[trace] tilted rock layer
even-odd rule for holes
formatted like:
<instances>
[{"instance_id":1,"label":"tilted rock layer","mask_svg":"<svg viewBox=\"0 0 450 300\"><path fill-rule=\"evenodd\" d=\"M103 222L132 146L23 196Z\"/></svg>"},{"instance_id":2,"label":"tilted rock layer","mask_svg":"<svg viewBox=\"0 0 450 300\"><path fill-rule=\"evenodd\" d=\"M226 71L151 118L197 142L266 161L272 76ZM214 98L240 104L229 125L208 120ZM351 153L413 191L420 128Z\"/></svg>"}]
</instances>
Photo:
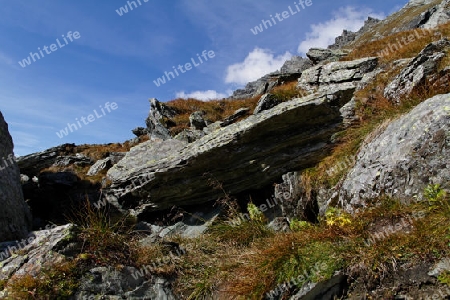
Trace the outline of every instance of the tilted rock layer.
<instances>
[{"instance_id":1,"label":"tilted rock layer","mask_svg":"<svg viewBox=\"0 0 450 300\"><path fill-rule=\"evenodd\" d=\"M0 111L0 198L0 241L5 241L19 239L27 235L31 225L31 215L23 197L22 189L20 181L20 174L19 169L14 159L13 148L13 142L8 130L8 126Z\"/></svg>"},{"instance_id":2,"label":"tilted rock layer","mask_svg":"<svg viewBox=\"0 0 450 300\"><path fill-rule=\"evenodd\" d=\"M251 189L258 189L272 183L283 174L291 170L308 167L315 164L327 154L330 147L329 143L331 136L341 129L342 119L339 109L352 98L355 87L349 87L338 91L331 95L324 94L320 96L314 95L289 101L250 117L240 122L220 129L188 145L175 141L150 141L134 147L128 155L108 172L108 176L113 182L108 194L108 201L121 209L132 209L136 215L148 209L162 209L177 205L192 205L214 200L223 195L223 191L212 188L210 180L220 183L225 191L232 194Z\"/></svg>"}]
</instances>

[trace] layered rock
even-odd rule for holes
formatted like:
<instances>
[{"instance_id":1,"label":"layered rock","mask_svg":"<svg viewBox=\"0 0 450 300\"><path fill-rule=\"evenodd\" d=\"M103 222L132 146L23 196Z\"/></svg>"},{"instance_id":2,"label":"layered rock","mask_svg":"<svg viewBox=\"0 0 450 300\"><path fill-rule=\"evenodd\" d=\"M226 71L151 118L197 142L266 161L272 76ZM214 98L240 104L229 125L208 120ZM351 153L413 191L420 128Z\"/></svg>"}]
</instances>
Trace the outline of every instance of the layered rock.
<instances>
[{"instance_id":1,"label":"layered rock","mask_svg":"<svg viewBox=\"0 0 450 300\"><path fill-rule=\"evenodd\" d=\"M436 96L420 104L409 113L378 130L378 134L362 148L356 160L356 164L346 177L340 189L339 198L340 203L349 211L367 206L370 201L384 195L388 195L401 200L409 201L414 198L421 200L424 188L431 184L440 184L442 188L449 188L450 176L450 94Z\"/></svg>"},{"instance_id":2,"label":"layered rock","mask_svg":"<svg viewBox=\"0 0 450 300\"><path fill-rule=\"evenodd\" d=\"M48 168L53 165L59 160L61 160L61 156L63 156L68 153L72 153L74 148L76 147L75 144L62 144L64 145L57 146L38 153L34 153L26 156L20 157L17 160L18 165L22 174L25 174L31 177L38 175L42 169Z\"/></svg>"},{"instance_id":3,"label":"layered rock","mask_svg":"<svg viewBox=\"0 0 450 300\"><path fill-rule=\"evenodd\" d=\"M315 64L318 64L322 62L326 62L339 61L339 60L347 55L347 53L343 51L339 50L326 49L318 48L311 48L306 54L309 59Z\"/></svg>"},{"instance_id":4,"label":"layered rock","mask_svg":"<svg viewBox=\"0 0 450 300\"><path fill-rule=\"evenodd\" d=\"M402 96L406 95L412 92L414 88L424 84L429 75L433 74L433 75L437 74L438 65L450 47L450 42L447 38L428 45L420 52L418 56L411 61L388 85L385 89L384 96L394 102L399 103Z\"/></svg>"},{"instance_id":5,"label":"layered rock","mask_svg":"<svg viewBox=\"0 0 450 300\"><path fill-rule=\"evenodd\" d=\"M148 135L152 138L164 139L164 140L172 138L168 128L176 124L171 120L177 114L176 110L160 102L154 98L150 98L149 101L151 106L149 115L146 121Z\"/></svg>"},{"instance_id":6,"label":"layered rock","mask_svg":"<svg viewBox=\"0 0 450 300\"><path fill-rule=\"evenodd\" d=\"M329 92L340 88L341 85L349 85L356 88L357 84L363 79L365 75L375 70L378 64L378 58L363 58L354 61L336 62L332 62L325 65L319 65L304 71L298 81L298 87L309 92L319 91L320 92Z\"/></svg>"},{"instance_id":7,"label":"layered rock","mask_svg":"<svg viewBox=\"0 0 450 300\"><path fill-rule=\"evenodd\" d=\"M209 179L220 182L225 190L233 194L247 190L261 188L273 182L277 178L288 171L313 165L326 155L330 148L329 140L340 128L342 121L339 109L352 98L354 87L347 87L330 95L313 95L287 102L214 132L197 141L187 145L173 141L156 141L144 143L133 148L122 161L108 171L108 176L113 182L107 194L110 203L122 210L131 209L133 213L138 215L147 210L168 208L174 205L190 205L215 200L221 196L222 191L216 190L208 183Z\"/></svg>"},{"instance_id":8,"label":"layered rock","mask_svg":"<svg viewBox=\"0 0 450 300\"><path fill-rule=\"evenodd\" d=\"M0 241L5 241L19 239L27 235L31 227L31 215L28 207L24 200L20 178L20 173L13 152L13 142L8 130L8 126L0 111L0 187Z\"/></svg>"},{"instance_id":9,"label":"layered rock","mask_svg":"<svg viewBox=\"0 0 450 300\"><path fill-rule=\"evenodd\" d=\"M49 267L58 262L60 262L64 259L64 255L60 253L67 245L67 241L69 237L73 236L73 232L74 228L72 224L68 224L63 226L48 226L46 230L34 231L20 241L13 243L0 245L2 251L7 258L3 260L1 264L0 279L6 281L14 275L19 276L29 275L34 276L38 276L43 268Z\"/></svg>"}]
</instances>

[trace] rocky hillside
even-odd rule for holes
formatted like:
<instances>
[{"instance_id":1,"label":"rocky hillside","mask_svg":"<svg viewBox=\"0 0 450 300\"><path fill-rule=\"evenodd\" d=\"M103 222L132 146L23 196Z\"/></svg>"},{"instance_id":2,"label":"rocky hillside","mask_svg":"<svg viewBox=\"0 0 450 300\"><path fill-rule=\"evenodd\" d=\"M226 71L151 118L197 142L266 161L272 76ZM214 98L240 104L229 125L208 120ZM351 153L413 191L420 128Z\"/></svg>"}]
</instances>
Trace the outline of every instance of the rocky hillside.
<instances>
[{"instance_id":1,"label":"rocky hillside","mask_svg":"<svg viewBox=\"0 0 450 300\"><path fill-rule=\"evenodd\" d=\"M227 99L204 102L194 99L177 99L164 103L152 98L145 126L132 129L137 138L120 144L84 145L66 144L14 160L8 129L0 114L1 155L0 174L0 201L4 211L0 217L0 295L2 299L376 299L448 299L450 295L450 120L450 0L411 0L404 8L383 20L369 18L359 32L344 31L328 49L311 48L306 58L294 57L279 70L250 83Z\"/></svg>"}]
</instances>

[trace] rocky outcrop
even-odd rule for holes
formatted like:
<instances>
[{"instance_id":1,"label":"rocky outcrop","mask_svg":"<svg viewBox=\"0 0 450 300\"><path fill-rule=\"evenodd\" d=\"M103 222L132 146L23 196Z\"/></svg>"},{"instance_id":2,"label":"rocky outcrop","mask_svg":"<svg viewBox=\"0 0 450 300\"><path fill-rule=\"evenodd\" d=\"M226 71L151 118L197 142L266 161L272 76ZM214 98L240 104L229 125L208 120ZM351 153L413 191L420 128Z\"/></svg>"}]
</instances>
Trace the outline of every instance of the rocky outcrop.
<instances>
[{"instance_id":1,"label":"rocky outcrop","mask_svg":"<svg viewBox=\"0 0 450 300\"><path fill-rule=\"evenodd\" d=\"M54 165L56 161L61 159L61 156L65 156L69 154L69 153L73 153L73 149L76 147L75 144L62 144L64 145L57 146L38 153L34 153L26 156L20 157L17 159L17 163L20 169L21 173L29 176L30 177L37 176L42 169L48 168L53 165Z\"/></svg>"},{"instance_id":2,"label":"rocky outcrop","mask_svg":"<svg viewBox=\"0 0 450 300\"><path fill-rule=\"evenodd\" d=\"M272 108L281 103L281 101L271 94L264 94L260 99L257 104L257 105L254 110L253 114L257 114L265 110L271 109Z\"/></svg>"},{"instance_id":3,"label":"rocky outcrop","mask_svg":"<svg viewBox=\"0 0 450 300\"><path fill-rule=\"evenodd\" d=\"M280 69L280 73L285 75L292 74L300 74L305 70L313 66L313 64L309 59L298 56L293 56L291 59L287 60L284 64Z\"/></svg>"},{"instance_id":4,"label":"rocky outcrop","mask_svg":"<svg viewBox=\"0 0 450 300\"><path fill-rule=\"evenodd\" d=\"M313 66L313 63L308 59L303 58L298 56L293 56L290 60L286 61L279 71L274 72L266 75L255 81L248 83L244 89L239 89L234 92L230 99L239 99L252 98L263 94L268 93L275 87L281 83L298 79L303 71Z\"/></svg>"},{"instance_id":5,"label":"rocky outcrop","mask_svg":"<svg viewBox=\"0 0 450 300\"><path fill-rule=\"evenodd\" d=\"M442 58L445 57L446 53L450 47L450 42L448 39L444 39L437 42L432 43L428 45L420 52L418 56L411 61L388 85L385 89L384 96L394 102L399 103L402 96L407 95L412 92L414 88L424 84L427 78L431 74L437 74L438 65Z\"/></svg>"},{"instance_id":6,"label":"rocky outcrop","mask_svg":"<svg viewBox=\"0 0 450 300\"><path fill-rule=\"evenodd\" d=\"M191 143L201 138L206 135L206 130L200 131L202 130L189 129L185 129L173 138L186 143ZM204 127L204 129L206 128L208 127Z\"/></svg>"},{"instance_id":7,"label":"rocky outcrop","mask_svg":"<svg viewBox=\"0 0 450 300\"><path fill-rule=\"evenodd\" d=\"M93 162L90 158L84 155L78 153L74 156L61 156L57 157L55 161L54 166L59 166L64 167L68 166L72 164L77 166L84 167L92 164Z\"/></svg>"},{"instance_id":8,"label":"rocky outcrop","mask_svg":"<svg viewBox=\"0 0 450 300\"><path fill-rule=\"evenodd\" d=\"M87 176L94 176L104 170L108 170L112 165L112 161L110 157L103 159L99 160L94 164L91 167L87 173Z\"/></svg>"},{"instance_id":9,"label":"rocky outcrop","mask_svg":"<svg viewBox=\"0 0 450 300\"><path fill-rule=\"evenodd\" d=\"M13 151L13 142L8 130L8 126L3 117L2 113L0 112L0 185L0 241L5 241L19 239L27 235L31 227L31 215L28 207L24 200L23 194L21 186L20 175L19 169L16 163Z\"/></svg>"},{"instance_id":10,"label":"rocky outcrop","mask_svg":"<svg viewBox=\"0 0 450 300\"><path fill-rule=\"evenodd\" d=\"M335 42L333 45L328 46L328 49L337 50L335 49L340 49L344 48L352 42L370 30L377 24L381 21L375 18L369 17L368 17L363 26L358 32L354 32L347 30L343 30L343 32L340 36L336 37Z\"/></svg>"},{"instance_id":11,"label":"rocky outcrop","mask_svg":"<svg viewBox=\"0 0 450 300\"><path fill-rule=\"evenodd\" d=\"M155 98L149 99L150 105L150 111L149 115L146 120L147 130L148 133L151 138L154 138L166 140L172 138L168 129L176 124L171 119L177 114L176 110L160 102Z\"/></svg>"},{"instance_id":12,"label":"rocky outcrop","mask_svg":"<svg viewBox=\"0 0 450 300\"><path fill-rule=\"evenodd\" d=\"M63 226L47 226L46 230L34 231L20 241L12 243L4 243L0 245L3 256L7 258L1 262L0 280L9 280L13 275L20 276L28 274L32 276L38 276L43 267L49 267L55 263L62 261L64 255L60 253L69 250L67 241L73 234L74 227L71 223Z\"/></svg>"},{"instance_id":13,"label":"rocky outcrop","mask_svg":"<svg viewBox=\"0 0 450 300\"><path fill-rule=\"evenodd\" d=\"M346 56L347 56L347 52L342 51L340 50L336 50L317 48L311 48L306 54L309 59L315 64L318 64L322 62L327 62L338 61L342 58Z\"/></svg>"},{"instance_id":14,"label":"rocky outcrop","mask_svg":"<svg viewBox=\"0 0 450 300\"><path fill-rule=\"evenodd\" d=\"M121 210L132 209L132 213L139 215L146 210L162 209L177 205L190 205L215 200L221 196L221 191L215 190L207 183L210 178L221 183L227 192L236 193L251 189L257 189L273 182L277 178L288 171L312 165L328 154L330 137L339 130L342 120L339 109L352 98L354 87L349 87L338 91L330 97L326 95L313 95L283 103L271 109L249 117L242 121L214 132L193 143L186 145L172 141L148 142L133 148L122 161L108 171L108 176L112 181L111 187L107 193L109 202Z\"/></svg>"},{"instance_id":15,"label":"rocky outcrop","mask_svg":"<svg viewBox=\"0 0 450 300\"><path fill-rule=\"evenodd\" d=\"M53 266L73 258L82 251L82 245L76 242L77 229L74 225L69 224L62 226L47 226L45 230L35 231L21 241L14 243L0 243L2 259L0 266L0 281L6 283L13 278L17 279L22 276L30 275L38 279L42 274L42 270L52 268ZM81 277L79 287L71 299L91 299L101 297L108 297L108 299L175 299L168 280L147 274L147 268L139 269L127 265L119 269L114 267L95 267ZM11 299L12 294L10 290L6 289L0 292L0 299Z\"/></svg>"},{"instance_id":16,"label":"rocky outcrop","mask_svg":"<svg viewBox=\"0 0 450 300\"><path fill-rule=\"evenodd\" d=\"M415 28L419 27L429 29L434 28L442 24L444 24L450 21L450 0L445 0L437 5L430 8L422 13L411 22L411 26ZM428 4L432 2L427 0L411 0L405 7L415 7Z\"/></svg>"},{"instance_id":17,"label":"rocky outcrop","mask_svg":"<svg viewBox=\"0 0 450 300\"><path fill-rule=\"evenodd\" d=\"M141 127L136 127L136 128L132 130L132 133L137 137L138 137L148 134L147 128Z\"/></svg>"},{"instance_id":18,"label":"rocky outcrop","mask_svg":"<svg viewBox=\"0 0 450 300\"><path fill-rule=\"evenodd\" d=\"M204 119L205 113L202 111L196 111L189 116L189 118L191 129L200 130L201 130L208 125L206 120Z\"/></svg>"},{"instance_id":19,"label":"rocky outcrop","mask_svg":"<svg viewBox=\"0 0 450 300\"><path fill-rule=\"evenodd\" d=\"M241 108L237 110L236 110L232 115L227 117L221 122L220 126L223 127L227 126L237 121L241 118L245 116L249 113L250 109L248 108Z\"/></svg>"},{"instance_id":20,"label":"rocky outcrop","mask_svg":"<svg viewBox=\"0 0 450 300\"><path fill-rule=\"evenodd\" d=\"M357 38L358 34L349 30L343 30L342 34L339 36L335 38L335 43L329 46L328 45L328 49L339 49L344 47Z\"/></svg>"},{"instance_id":21,"label":"rocky outcrop","mask_svg":"<svg viewBox=\"0 0 450 300\"><path fill-rule=\"evenodd\" d=\"M145 299L168 300L176 300L172 292L170 282L164 278L153 276L149 279L150 275L147 271L150 267L146 266L139 270L133 267L124 267L119 271L113 267L99 267L91 269L81 280L81 287L74 297L75 300L94 299L127 299L134 300Z\"/></svg>"},{"instance_id":22,"label":"rocky outcrop","mask_svg":"<svg viewBox=\"0 0 450 300\"><path fill-rule=\"evenodd\" d=\"M450 94L436 96L419 105L406 115L379 129L361 150L356 160L356 164L348 174L341 186L339 194L339 202L349 211L360 208L366 207L368 202L383 195L389 195L401 200L408 201L414 197L418 200L422 199L424 188L431 184L440 184L442 188L449 188L450 176Z\"/></svg>"},{"instance_id":23,"label":"rocky outcrop","mask_svg":"<svg viewBox=\"0 0 450 300\"><path fill-rule=\"evenodd\" d=\"M329 92L340 88L341 85L347 85L356 88L358 81L359 83L363 79L365 75L375 70L378 64L378 58L364 58L358 60L343 62L332 62L325 65L318 65L303 72L298 82L298 87L303 90L310 92L314 92L316 91L329 93Z\"/></svg>"}]
</instances>

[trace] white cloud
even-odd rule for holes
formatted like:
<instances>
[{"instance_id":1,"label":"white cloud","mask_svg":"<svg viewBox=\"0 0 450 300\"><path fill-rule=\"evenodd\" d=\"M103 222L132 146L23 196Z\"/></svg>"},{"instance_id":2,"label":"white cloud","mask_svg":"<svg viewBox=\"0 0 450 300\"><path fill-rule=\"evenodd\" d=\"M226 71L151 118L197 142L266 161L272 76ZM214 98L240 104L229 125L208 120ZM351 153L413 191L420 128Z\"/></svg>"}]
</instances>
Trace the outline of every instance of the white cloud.
<instances>
[{"instance_id":1,"label":"white cloud","mask_svg":"<svg viewBox=\"0 0 450 300\"><path fill-rule=\"evenodd\" d=\"M356 32L364 25L364 22L367 18L369 16L380 19L384 19L385 15L378 13L374 13L371 9L365 8L358 10L357 8L348 6L344 8L340 8L334 15L332 19L325 22L311 25L311 32L307 33L307 39L301 42L298 48L298 52L301 54L307 53L310 48L325 48L329 45L334 44L335 38L341 34L344 29Z\"/></svg>"},{"instance_id":2,"label":"white cloud","mask_svg":"<svg viewBox=\"0 0 450 300\"><path fill-rule=\"evenodd\" d=\"M240 85L244 85L249 82L253 81L267 74L280 69L286 60L290 59L293 56L288 52L282 55L276 56L269 50L265 49L256 48L251 52L250 52L243 62L228 66L225 79L226 83L234 83Z\"/></svg>"},{"instance_id":3,"label":"white cloud","mask_svg":"<svg viewBox=\"0 0 450 300\"><path fill-rule=\"evenodd\" d=\"M179 98L185 98L183 99L191 98L195 98L195 99L207 101L207 100L220 99L230 96L230 93L226 94L222 93L218 93L217 91L213 90L208 90L204 91L196 91L189 93L185 93L184 91L178 92L176 93L176 97Z\"/></svg>"}]
</instances>

